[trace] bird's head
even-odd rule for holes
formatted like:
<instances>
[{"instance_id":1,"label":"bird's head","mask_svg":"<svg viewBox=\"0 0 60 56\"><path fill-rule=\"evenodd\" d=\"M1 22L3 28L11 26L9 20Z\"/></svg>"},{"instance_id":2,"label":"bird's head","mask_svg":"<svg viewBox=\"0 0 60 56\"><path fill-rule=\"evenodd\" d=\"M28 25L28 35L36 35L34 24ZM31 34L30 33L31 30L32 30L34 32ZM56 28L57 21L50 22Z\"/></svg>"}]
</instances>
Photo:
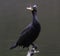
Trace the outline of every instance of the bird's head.
<instances>
[{"instance_id":1,"label":"bird's head","mask_svg":"<svg viewBox=\"0 0 60 56\"><path fill-rule=\"evenodd\" d=\"M25 9L29 10L33 12L37 12L37 5L32 5L34 6L30 6Z\"/></svg>"}]
</instances>

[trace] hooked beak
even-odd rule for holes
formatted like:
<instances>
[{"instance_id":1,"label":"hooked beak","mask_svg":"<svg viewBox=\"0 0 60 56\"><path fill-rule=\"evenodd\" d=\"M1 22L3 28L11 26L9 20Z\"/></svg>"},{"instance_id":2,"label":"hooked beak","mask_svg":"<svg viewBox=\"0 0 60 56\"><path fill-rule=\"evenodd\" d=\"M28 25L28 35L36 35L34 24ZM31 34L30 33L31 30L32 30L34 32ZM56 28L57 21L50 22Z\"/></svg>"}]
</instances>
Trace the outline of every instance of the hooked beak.
<instances>
[{"instance_id":1,"label":"hooked beak","mask_svg":"<svg viewBox=\"0 0 60 56\"><path fill-rule=\"evenodd\" d=\"M32 11L33 11L33 9L30 5L30 7L28 7L25 9Z\"/></svg>"}]
</instances>

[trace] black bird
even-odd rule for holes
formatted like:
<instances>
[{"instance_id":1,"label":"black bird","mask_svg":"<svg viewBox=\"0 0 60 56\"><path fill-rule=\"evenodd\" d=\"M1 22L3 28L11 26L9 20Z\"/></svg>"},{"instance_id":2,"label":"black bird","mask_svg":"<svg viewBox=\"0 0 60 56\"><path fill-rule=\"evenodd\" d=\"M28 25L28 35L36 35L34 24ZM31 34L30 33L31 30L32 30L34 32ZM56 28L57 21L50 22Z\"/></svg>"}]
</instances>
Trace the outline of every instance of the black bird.
<instances>
[{"instance_id":1,"label":"black bird","mask_svg":"<svg viewBox=\"0 0 60 56\"><path fill-rule=\"evenodd\" d=\"M15 45L10 48L11 49L16 48L18 46L22 46L23 48L28 47L31 45L34 46L33 42L35 41L38 36L41 29L41 27L38 21L37 14L37 5L33 5L31 8L31 6L26 8L29 10L31 10L33 17L33 19L31 23L22 31L20 36L18 40Z\"/></svg>"}]
</instances>

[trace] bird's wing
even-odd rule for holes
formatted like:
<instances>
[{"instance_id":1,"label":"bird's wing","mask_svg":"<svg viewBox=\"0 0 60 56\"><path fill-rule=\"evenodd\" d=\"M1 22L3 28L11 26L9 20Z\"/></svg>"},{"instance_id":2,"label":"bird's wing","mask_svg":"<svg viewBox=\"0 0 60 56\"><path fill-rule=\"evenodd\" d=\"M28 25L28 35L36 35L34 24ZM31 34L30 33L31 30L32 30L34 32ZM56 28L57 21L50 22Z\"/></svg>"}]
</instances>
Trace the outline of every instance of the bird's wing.
<instances>
[{"instance_id":1,"label":"bird's wing","mask_svg":"<svg viewBox=\"0 0 60 56\"><path fill-rule=\"evenodd\" d=\"M32 25L32 23L30 23L21 33L21 34L25 34L26 33L31 29Z\"/></svg>"},{"instance_id":2,"label":"bird's wing","mask_svg":"<svg viewBox=\"0 0 60 56\"><path fill-rule=\"evenodd\" d=\"M30 32L32 28L32 24L29 24L20 34L20 36L17 42L17 44L18 42L21 46L23 41L24 42L28 37L29 34L30 36Z\"/></svg>"}]
</instances>

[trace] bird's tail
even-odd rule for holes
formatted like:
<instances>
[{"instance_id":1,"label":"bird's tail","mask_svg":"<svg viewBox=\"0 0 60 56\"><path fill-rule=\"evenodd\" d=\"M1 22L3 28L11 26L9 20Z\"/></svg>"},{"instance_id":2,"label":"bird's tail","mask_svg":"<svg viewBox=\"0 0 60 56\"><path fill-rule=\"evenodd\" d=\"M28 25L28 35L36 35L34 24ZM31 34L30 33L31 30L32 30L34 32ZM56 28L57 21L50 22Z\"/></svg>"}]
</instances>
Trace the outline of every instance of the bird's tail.
<instances>
[{"instance_id":1,"label":"bird's tail","mask_svg":"<svg viewBox=\"0 0 60 56\"><path fill-rule=\"evenodd\" d=\"M14 46L10 47L10 49L13 49L17 47L19 45L15 44Z\"/></svg>"}]
</instances>

